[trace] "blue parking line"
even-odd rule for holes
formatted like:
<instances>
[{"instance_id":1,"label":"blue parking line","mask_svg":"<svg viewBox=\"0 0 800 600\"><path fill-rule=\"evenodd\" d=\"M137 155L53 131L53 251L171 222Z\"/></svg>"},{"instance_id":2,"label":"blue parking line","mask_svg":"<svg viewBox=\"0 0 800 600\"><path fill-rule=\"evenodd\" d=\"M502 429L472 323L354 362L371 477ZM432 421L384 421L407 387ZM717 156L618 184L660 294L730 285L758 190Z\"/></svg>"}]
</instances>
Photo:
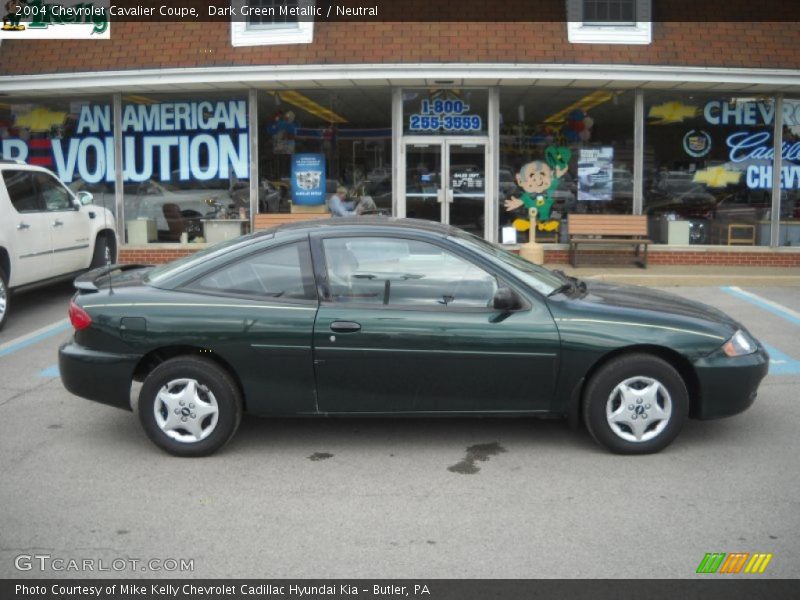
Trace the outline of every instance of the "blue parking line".
<instances>
[{"instance_id":1,"label":"blue parking line","mask_svg":"<svg viewBox=\"0 0 800 600\"><path fill-rule=\"evenodd\" d=\"M768 352L770 356L769 375L800 375L800 360L797 360L781 352L777 349L768 344L762 342L762 344Z\"/></svg>"},{"instance_id":2,"label":"blue parking line","mask_svg":"<svg viewBox=\"0 0 800 600\"><path fill-rule=\"evenodd\" d=\"M38 377L42 377L55 378L60 376L58 365L53 365L49 367L36 374Z\"/></svg>"},{"instance_id":3,"label":"blue parking line","mask_svg":"<svg viewBox=\"0 0 800 600\"><path fill-rule=\"evenodd\" d=\"M23 339L18 342L8 345L0 347L0 357L6 356L14 353L22 349L70 329L71 326L69 321L65 321L43 330L36 335Z\"/></svg>"},{"instance_id":4,"label":"blue parking line","mask_svg":"<svg viewBox=\"0 0 800 600\"><path fill-rule=\"evenodd\" d=\"M800 327L800 319L797 314L784 309L779 305L765 300L754 294L749 293L734 287L724 286L719 289L729 294L746 301L778 316Z\"/></svg>"}]
</instances>

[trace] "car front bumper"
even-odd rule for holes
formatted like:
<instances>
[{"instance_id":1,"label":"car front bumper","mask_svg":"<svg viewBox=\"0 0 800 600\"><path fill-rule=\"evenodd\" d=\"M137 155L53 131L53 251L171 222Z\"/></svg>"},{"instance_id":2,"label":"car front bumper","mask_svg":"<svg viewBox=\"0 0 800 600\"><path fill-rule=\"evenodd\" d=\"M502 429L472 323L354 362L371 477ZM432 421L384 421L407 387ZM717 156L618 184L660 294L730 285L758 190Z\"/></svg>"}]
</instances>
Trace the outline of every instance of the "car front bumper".
<instances>
[{"instance_id":1,"label":"car front bumper","mask_svg":"<svg viewBox=\"0 0 800 600\"><path fill-rule=\"evenodd\" d=\"M71 340L59 348L59 370L61 379L66 389L71 393L80 397L131 411L130 392L133 373L140 357L133 355L125 355L102 352L88 349L77 344Z\"/></svg>"},{"instance_id":2,"label":"car front bumper","mask_svg":"<svg viewBox=\"0 0 800 600\"><path fill-rule=\"evenodd\" d=\"M750 407L755 401L759 385L768 372L769 364L769 355L760 345L755 353L735 358L728 357L720 353L700 359L694 362L699 384L699 401L693 403L690 415L694 418L703 419L714 419L738 414Z\"/></svg>"}]
</instances>

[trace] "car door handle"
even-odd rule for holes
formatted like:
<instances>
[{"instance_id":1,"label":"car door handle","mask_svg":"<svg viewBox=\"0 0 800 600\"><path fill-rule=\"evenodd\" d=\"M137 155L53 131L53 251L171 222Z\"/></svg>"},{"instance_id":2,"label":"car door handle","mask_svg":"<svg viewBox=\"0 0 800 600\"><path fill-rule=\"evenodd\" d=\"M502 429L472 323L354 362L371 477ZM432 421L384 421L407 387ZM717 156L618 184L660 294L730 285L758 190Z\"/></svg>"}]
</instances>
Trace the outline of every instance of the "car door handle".
<instances>
[{"instance_id":1,"label":"car door handle","mask_svg":"<svg viewBox=\"0 0 800 600\"><path fill-rule=\"evenodd\" d=\"M53 227L60 227L64 225L64 223L63 222L59 220L55 220L53 223Z\"/></svg>"},{"instance_id":2,"label":"car door handle","mask_svg":"<svg viewBox=\"0 0 800 600\"><path fill-rule=\"evenodd\" d=\"M24 222L20 222L17 226L16 229L19 230L25 230L30 228L30 225Z\"/></svg>"},{"instance_id":3,"label":"car door handle","mask_svg":"<svg viewBox=\"0 0 800 600\"><path fill-rule=\"evenodd\" d=\"M330 328L332 331L340 333L350 333L357 332L361 330L361 326L359 323L347 321L335 321L331 323Z\"/></svg>"}]
</instances>

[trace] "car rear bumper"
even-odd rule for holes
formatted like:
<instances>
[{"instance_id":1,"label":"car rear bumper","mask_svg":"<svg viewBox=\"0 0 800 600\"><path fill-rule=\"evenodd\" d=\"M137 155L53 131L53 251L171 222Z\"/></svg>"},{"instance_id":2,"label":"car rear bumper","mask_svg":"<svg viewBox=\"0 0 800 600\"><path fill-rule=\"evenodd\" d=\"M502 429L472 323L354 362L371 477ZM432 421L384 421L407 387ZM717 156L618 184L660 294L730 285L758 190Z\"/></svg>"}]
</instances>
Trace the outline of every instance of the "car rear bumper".
<instances>
[{"instance_id":1,"label":"car rear bumper","mask_svg":"<svg viewBox=\"0 0 800 600\"><path fill-rule=\"evenodd\" d=\"M735 358L719 355L702 358L694 363L699 383L699 401L693 404L691 416L700 419L711 419L729 416L743 412L754 403L760 383L767 374L769 366L769 355L760 345L758 351L749 355Z\"/></svg>"},{"instance_id":2,"label":"car rear bumper","mask_svg":"<svg viewBox=\"0 0 800 600\"><path fill-rule=\"evenodd\" d=\"M134 369L139 359L138 356L115 354L90 350L71 341L62 345L59 350L59 370L61 379L66 389L71 393L84 398L131 411L130 400L130 390Z\"/></svg>"}]
</instances>

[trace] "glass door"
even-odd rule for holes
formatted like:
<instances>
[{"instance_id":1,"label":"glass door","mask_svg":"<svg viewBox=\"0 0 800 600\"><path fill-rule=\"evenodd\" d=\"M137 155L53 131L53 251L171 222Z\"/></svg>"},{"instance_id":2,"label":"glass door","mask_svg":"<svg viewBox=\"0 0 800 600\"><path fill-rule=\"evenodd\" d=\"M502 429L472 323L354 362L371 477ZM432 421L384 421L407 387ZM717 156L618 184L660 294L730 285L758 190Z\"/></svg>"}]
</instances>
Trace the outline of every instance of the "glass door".
<instances>
[{"instance_id":1,"label":"glass door","mask_svg":"<svg viewBox=\"0 0 800 600\"><path fill-rule=\"evenodd\" d=\"M477 143L457 143L450 142L446 143L448 158L447 165L446 218L444 222L475 234L484 238L486 206L486 172L485 145Z\"/></svg>"},{"instance_id":2,"label":"glass door","mask_svg":"<svg viewBox=\"0 0 800 600\"><path fill-rule=\"evenodd\" d=\"M450 140L441 138L433 140L409 140L404 143L405 157L405 213L405 217L431 220L453 225L481 236L485 237L486 193L486 143L470 140Z\"/></svg>"},{"instance_id":3,"label":"glass door","mask_svg":"<svg viewBox=\"0 0 800 600\"><path fill-rule=\"evenodd\" d=\"M445 196L441 174L444 150L444 143L438 140L431 143L412 143L406 144L406 152L405 205L407 218L414 218L445 222L444 200Z\"/></svg>"}]
</instances>

